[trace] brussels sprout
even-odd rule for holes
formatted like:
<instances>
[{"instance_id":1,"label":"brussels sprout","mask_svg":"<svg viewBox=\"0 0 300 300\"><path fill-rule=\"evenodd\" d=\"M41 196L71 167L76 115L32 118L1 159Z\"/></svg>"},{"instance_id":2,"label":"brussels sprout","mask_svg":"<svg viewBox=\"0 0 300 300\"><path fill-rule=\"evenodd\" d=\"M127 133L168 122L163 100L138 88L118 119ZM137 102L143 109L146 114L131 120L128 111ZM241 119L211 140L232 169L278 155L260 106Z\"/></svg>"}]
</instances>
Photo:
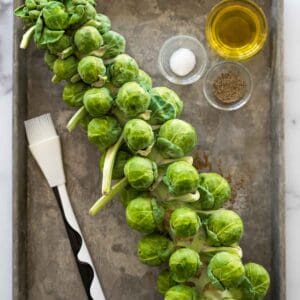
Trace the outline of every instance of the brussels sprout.
<instances>
[{"instance_id":1,"label":"brussels sprout","mask_svg":"<svg viewBox=\"0 0 300 300\"><path fill-rule=\"evenodd\" d=\"M95 19L98 23L98 26L96 27L101 34L103 34L107 32L111 29L111 22L109 18L106 15L99 13L98 12L95 18Z\"/></svg>"},{"instance_id":2,"label":"brussels sprout","mask_svg":"<svg viewBox=\"0 0 300 300\"><path fill-rule=\"evenodd\" d=\"M90 142L96 144L99 148L102 151L113 145L118 139L121 134L121 128L119 124L115 118L108 116L104 116L106 117L92 119L88 125L88 138Z\"/></svg>"},{"instance_id":3,"label":"brussels sprout","mask_svg":"<svg viewBox=\"0 0 300 300\"><path fill-rule=\"evenodd\" d=\"M97 56L97 52L103 59L110 59L116 57L116 56L125 52L126 44L125 38L120 34L114 31L109 31L102 35L104 36L103 37L104 45L97 51L95 53Z\"/></svg>"},{"instance_id":4,"label":"brussels sprout","mask_svg":"<svg viewBox=\"0 0 300 300\"><path fill-rule=\"evenodd\" d=\"M168 261L169 258L174 249L174 245L172 241L165 237L157 234L151 234L146 236L139 240L138 245L138 256L141 262L148 265L153 266L158 266Z\"/></svg>"},{"instance_id":5,"label":"brussels sprout","mask_svg":"<svg viewBox=\"0 0 300 300\"><path fill-rule=\"evenodd\" d=\"M207 239L209 244L215 246L229 246L235 243L238 243L242 236L243 232L243 223L239 215L234 212L230 210L218 210L213 212L205 222L205 226L207 235Z\"/></svg>"},{"instance_id":6,"label":"brussels sprout","mask_svg":"<svg viewBox=\"0 0 300 300\"><path fill-rule=\"evenodd\" d=\"M109 70L111 82L114 86L119 87L121 87L124 83L128 82L135 81L138 76L139 69L137 63L133 58L126 54L120 54L115 58L113 63L110 65L110 69Z\"/></svg>"},{"instance_id":7,"label":"brussels sprout","mask_svg":"<svg viewBox=\"0 0 300 300\"><path fill-rule=\"evenodd\" d=\"M195 251L191 249L187 248L183 248L176 250L171 256L169 260L169 266L172 277L175 281L180 283L183 282L187 281L196 275L199 270L202 263L201 263L199 254Z\"/></svg>"},{"instance_id":8,"label":"brussels sprout","mask_svg":"<svg viewBox=\"0 0 300 300\"><path fill-rule=\"evenodd\" d=\"M73 107L81 107L83 104L83 98L85 93L88 88L88 86L82 82L72 83L71 82L66 84L63 90L63 95L62 97L64 102L70 106Z\"/></svg>"},{"instance_id":9,"label":"brussels sprout","mask_svg":"<svg viewBox=\"0 0 300 300\"><path fill-rule=\"evenodd\" d=\"M129 149L134 153L143 154L142 152L139 152L139 150L147 150L149 147L151 151L152 146L154 143L154 134L152 130L152 127L146 122L142 120L138 119L133 119L129 121L125 124L124 131L124 138L126 142ZM149 153L145 153L146 155Z\"/></svg>"},{"instance_id":10,"label":"brussels sprout","mask_svg":"<svg viewBox=\"0 0 300 300\"><path fill-rule=\"evenodd\" d=\"M120 179L124 177L124 167L127 161L131 156L130 154L124 151L118 151L117 155L116 156L113 168L112 177L114 180ZM99 162L99 166L102 171L103 171L103 169L105 158L105 154L103 154L100 159Z\"/></svg>"},{"instance_id":11,"label":"brussels sprout","mask_svg":"<svg viewBox=\"0 0 300 300\"><path fill-rule=\"evenodd\" d=\"M198 300L198 298L196 290L194 287L191 287L183 285L177 285L172 287L166 292L164 300Z\"/></svg>"},{"instance_id":12,"label":"brussels sprout","mask_svg":"<svg viewBox=\"0 0 300 300\"><path fill-rule=\"evenodd\" d=\"M163 295L172 287L178 284L173 280L171 274L168 270L163 270L159 275L157 281L157 288L159 292Z\"/></svg>"},{"instance_id":13,"label":"brussels sprout","mask_svg":"<svg viewBox=\"0 0 300 300\"><path fill-rule=\"evenodd\" d=\"M254 300L259 300L263 299L266 295L268 291L270 284L270 278L269 274L266 269L262 266L258 264L254 263L248 263L244 266L245 268L245 279L242 283L240 287L239 287L242 291L245 299Z\"/></svg>"},{"instance_id":14,"label":"brussels sprout","mask_svg":"<svg viewBox=\"0 0 300 300\"><path fill-rule=\"evenodd\" d=\"M143 192L142 195L140 191L138 191L130 186L128 186L122 190L120 194L121 200L121 202L125 208L126 208L131 201L135 199L141 195L143 196L147 196L148 195L143 195Z\"/></svg>"},{"instance_id":15,"label":"brussels sprout","mask_svg":"<svg viewBox=\"0 0 300 300\"><path fill-rule=\"evenodd\" d=\"M118 95L117 93L116 103L119 109L128 117L134 117L146 111L150 103L150 95L140 86L135 82L128 82L123 85L119 90Z\"/></svg>"},{"instance_id":16,"label":"brussels sprout","mask_svg":"<svg viewBox=\"0 0 300 300\"><path fill-rule=\"evenodd\" d=\"M108 113L112 106L113 102L113 101L112 97L111 97L108 89L103 87L104 88L92 88L86 91L84 95L83 100L84 106L85 108L91 116L96 117L102 116Z\"/></svg>"},{"instance_id":17,"label":"brussels sprout","mask_svg":"<svg viewBox=\"0 0 300 300\"><path fill-rule=\"evenodd\" d=\"M170 223L170 227L173 234L177 237L187 237L194 236L198 231L201 225L201 221L199 217L195 211L187 207L181 207L183 208L178 208L171 213Z\"/></svg>"},{"instance_id":18,"label":"brussels sprout","mask_svg":"<svg viewBox=\"0 0 300 300\"><path fill-rule=\"evenodd\" d=\"M201 209L209 210L213 210L221 208L225 202L229 200L231 196L231 189L229 183L223 177L216 173L200 173L199 177L200 179L199 187L198 189L201 195L199 203L201 205Z\"/></svg>"},{"instance_id":19,"label":"brussels sprout","mask_svg":"<svg viewBox=\"0 0 300 300\"><path fill-rule=\"evenodd\" d=\"M190 164L184 161L178 161L173 163L168 166L166 174L163 179L164 183L168 186L170 192L176 195L181 195L189 193L193 193L197 191L197 189L199 182L199 176L197 170Z\"/></svg>"},{"instance_id":20,"label":"brussels sprout","mask_svg":"<svg viewBox=\"0 0 300 300\"><path fill-rule=\"evenodd\" d=\"M161 227L163 221L164 215L164 209L158 205L156 200L154 198L144 197L139 197L129 202L126 211L126 220L128 225L133 229L139 231L143 233L153 233L156 229Z\"/></svg>"},{"instance_id":21,"label":"brussels sprout","mask_svg":"<svg viewBox=\"0 0 300 300\"><path fill-rule=\"evenodd\" d=\"M140 191L144 191L148 189L154 182L157 177L157 168L156 163L148 159L136 156L134 156L126 162L124 169L124 171L125 175L128 180L129 184L134 188Z\"/></svg>"},{"instance_id":22,"label":"brussels sprout","mask_svg":"<svg viewBox=\"0 0 300 300\"><path fill-rule=\"evenodd\" d=\"M44 61L48 67L50 71L51 70L52 72L54 65L55 60L56 62L57 56L52 54L48 51L45 51L44 57Z\"/></svg>"},{"instance_id":23,"label":"brussels sprout","mask_svg":"<svg viewBox=\"0 0 300 300\"><path fill-rule=\"evenodd\" d=\"M91 56L86 56L79 61L78 66L78 72L81 78L84 82L88 84L92 84L94 86L99 87L103 86L106 80L106 75L105 77L106 69L102 59L97 57Z\"/></svg>"},{"instance_id":24,"label":"brussels sprout","mask_svg":"<svg viewBox=\"0 0 300 300\"><path fill-rule=\"evenodd\" d=\"M225 289L237 287L243 280L245 276L245 269L242 263L240 258L236 255L231 254L227 252L219 252L213 256L209 263L208 267L207 274L213 285L217 288L222 290Z\"/></svg>"},{"instance_id":25,"label":"brussels sprout","mask_svg":"<svg viewBox=\"0 0 300 300\"><path fill-rule=\"evenodd\" d=\"M76 31L74 37L74 42L77 49L80 53L84 54L88 54L93 51L99 48L103 43L103 39L101 35L96 28L95 28L91 26L83 26Z\"/></svg>"},{"instance_id":26,"label":"brussels sprout","mask_svg":"<svg viewBox=\"0 0 300 300\"><path fill-rule=\"evenodd\" d=\"M74 56L71 56L67 58L63 60L64 59L58 59L54 62L53 69L54 74L55 74L52 79L52 82L57 83L61 81L62 80L70 80L77 73L77 69L78 61Z\"/></svg>"},{"instance_id":27,"label":"brussels sprout","mask_svg":"<svg viewBox=\"0 0 300 300\"><path fill-rule=\"evenodd\" d=\"M74 27L77 26L84 24L90 20L95 19L96 17L96 13L97 13L93 5L94 4L89 1L79 0L80 1L72 0L66 0L65 4L68 12L69 12L70 16L69 25Z\"/></svg>"},{"instance_id":28,"label":"brussels sprout","mask_svg":"<svg viewBox=\"0 0 300 300\"><path fill-rule=\"evenodd\" d=\"M152 89L150 93L151 95L151 100L149 108L151 111L151 116L149 122L151 124L162 124L167 121L175 118L179 116L182 110L183 106L182 102L175 92L165 87L157 87Z\"/></svg>"},{"instance_id":29,"label":"brussels sprout","mask_svg":"<svg viewBox=\"0 0 300 300\"><path fill-rule=\"evenodd\" d=\"M54 30L61 30L66 29L69 25L69 17L68 13L65 11L65 6L60 2L54 1L50 1L43 9L43 18L46 25L49 29Z\"/></svg>"},{"instance_id":30,"label":"brussels sprout","mask_svg":"<svg viewBox=\"0 0 300 300\"><path fill-rule=\"evenodd\" d=\"M197 138L195 130L190 124L182 120L177 119L173 119L166 122L161 126L158 137L157 142L157 146L162 155L167 158L177 158L182 157L192 151L195 146L197 142Z\"/></svg>"},{"instance_id":31,"label":"brussels sprout","mask_svg":"<svg viewBox=\"0 0 300 300\"><path fill-rule=\"evenodd\" d=\"M47 46L48 49L51 54L59 55L66 49L72 45L71 37L65 34L59 39L59 40L53 43L48 43Z\"/></svg>"},{"instance_id":32,"label":"brussels sprout","mask_svg":"<svg viewBox=\"0 0 300 300\"><path fill-rule=\"evenodd\" d=\"M140 69L139 68L138 74L138 78L137 76L136 82L141 86L147 91L150 91L152 87L152 78L144 71Z\"/></svg>"}]
</instances>

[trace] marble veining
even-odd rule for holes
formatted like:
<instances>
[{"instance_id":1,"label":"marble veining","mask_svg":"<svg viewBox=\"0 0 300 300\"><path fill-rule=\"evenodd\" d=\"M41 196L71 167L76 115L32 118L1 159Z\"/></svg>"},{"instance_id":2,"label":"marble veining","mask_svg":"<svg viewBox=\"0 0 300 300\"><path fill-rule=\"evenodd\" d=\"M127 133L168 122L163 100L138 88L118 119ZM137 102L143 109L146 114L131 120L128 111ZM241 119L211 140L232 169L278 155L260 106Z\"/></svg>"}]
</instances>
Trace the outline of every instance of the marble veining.
<instances>
[{"instance_id":1,"label":"marble veining","mask_svg":"<svg viewBox=\"0 0 300 300\"><path fill-rule=\"evenodd\" d=\"M287 259L287 300L295 300L299 299L300 289L299 281L300 277L300 259L299 255L300 237L298 230L300 226L300 186L299 182L300 174L300 130L299 126L300 122L300 106L299 97L300 75L300 32L299 19L300 2L297 0L289 0L285 2L285 26L284 31L285 43L285 137L286 194L286 229L287 251L286 255ZM1 114L0 123L0 187L1 195L0 226L0 299L11 299L12 278L12 251L11 206L12 198L11 193L12 145L11 141L12 131L12 46L13 19L12 14L13 5L11 0L0 0L0 110Z\"/></svg>"}]
</instances>

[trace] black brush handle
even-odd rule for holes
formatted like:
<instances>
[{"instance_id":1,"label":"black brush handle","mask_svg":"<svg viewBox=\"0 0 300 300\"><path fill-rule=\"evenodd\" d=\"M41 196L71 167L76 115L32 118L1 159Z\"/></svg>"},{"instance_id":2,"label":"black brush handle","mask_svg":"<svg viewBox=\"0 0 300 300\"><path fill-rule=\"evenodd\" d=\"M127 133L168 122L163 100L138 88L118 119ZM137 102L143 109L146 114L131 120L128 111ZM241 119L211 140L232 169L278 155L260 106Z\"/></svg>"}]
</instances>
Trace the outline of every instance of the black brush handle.
<instances>
[{"instance_id":1,"label":"black brush handle","mask_svg":"<svg viewBox=\"0 0 300 300\"><path fill-rule=\"evenodd\" d=\"M65 226L69 239L70 243L75 259L87 296L88 300L105 300L104 294L94 266L80 229L71 206L65 185L52 188L62 215Z\"/></svg>"}]
</instances>

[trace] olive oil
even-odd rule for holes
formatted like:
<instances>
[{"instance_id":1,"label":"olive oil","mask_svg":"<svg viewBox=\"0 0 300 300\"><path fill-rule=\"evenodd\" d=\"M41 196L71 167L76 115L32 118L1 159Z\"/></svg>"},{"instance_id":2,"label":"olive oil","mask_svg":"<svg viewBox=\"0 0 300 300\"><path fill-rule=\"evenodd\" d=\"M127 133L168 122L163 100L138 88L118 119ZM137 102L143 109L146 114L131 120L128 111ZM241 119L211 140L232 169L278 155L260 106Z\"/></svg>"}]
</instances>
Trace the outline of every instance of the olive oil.
<instances>
[{"instance_id":1,"label":"olive oil","mask_svg":"<svg viewBox=\"0 0 300 300\"><path fill-rule=\"evenodd\" d=\"M260 51L264 45L267 37L267 20L261 8L251 1L247 0L224 0L215 6L209 15L206 27L206 35L211 47L217 51L219 55L225 58L235 60L241 60L250 58Z\"/></svg>"}]
</instances>

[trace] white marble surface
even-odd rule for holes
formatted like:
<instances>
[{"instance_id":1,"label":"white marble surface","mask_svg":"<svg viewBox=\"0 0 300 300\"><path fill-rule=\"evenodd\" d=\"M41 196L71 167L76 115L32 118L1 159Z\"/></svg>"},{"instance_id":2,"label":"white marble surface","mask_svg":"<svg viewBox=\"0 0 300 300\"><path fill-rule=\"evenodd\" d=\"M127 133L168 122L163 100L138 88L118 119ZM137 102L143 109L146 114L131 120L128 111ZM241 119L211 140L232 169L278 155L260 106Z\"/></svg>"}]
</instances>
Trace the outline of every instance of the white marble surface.
<instances>
[{"instance_id":1,"label":"white marble surface","mask_svg":"<svg viewBox=\"0 0 300 300\"><path fill-rule=\"evenodd\" d=\"M300 107L300 26L299 18L300 0L285 0L285 7L285 88L285 146L286 168L286 238L287 250L286 254L287 260L287 300L298 300L300 296L300 258L299 254L300 240L299 230L300 226ZM12 175L12 144L11 140L12 134L12 30L13 26L12 9L12 0L0 0L0 110L1 114L0 125L0 218L0 300L11 300L12 280L12 196L11 194L12 186L11 173Z\"/></svg>"}]
</instances>

